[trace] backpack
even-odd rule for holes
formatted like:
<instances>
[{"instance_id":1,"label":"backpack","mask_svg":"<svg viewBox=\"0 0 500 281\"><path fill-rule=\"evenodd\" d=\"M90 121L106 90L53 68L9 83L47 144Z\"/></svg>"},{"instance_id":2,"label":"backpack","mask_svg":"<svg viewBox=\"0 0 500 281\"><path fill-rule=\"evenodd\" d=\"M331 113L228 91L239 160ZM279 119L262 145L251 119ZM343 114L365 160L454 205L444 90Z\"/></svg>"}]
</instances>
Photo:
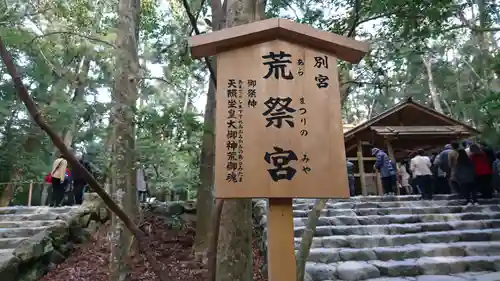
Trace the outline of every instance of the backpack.
<instances>
[{"instance_id":1,"label":"backpack","mask_svg":"<svg viewBox=\"0 0 500 281\"><path fill-rule=\"evenodd\" d=\"M68 171L65 171L64 181L62 182L67 183L70 179L70 177Z\"/></svg>"}]
</instances>

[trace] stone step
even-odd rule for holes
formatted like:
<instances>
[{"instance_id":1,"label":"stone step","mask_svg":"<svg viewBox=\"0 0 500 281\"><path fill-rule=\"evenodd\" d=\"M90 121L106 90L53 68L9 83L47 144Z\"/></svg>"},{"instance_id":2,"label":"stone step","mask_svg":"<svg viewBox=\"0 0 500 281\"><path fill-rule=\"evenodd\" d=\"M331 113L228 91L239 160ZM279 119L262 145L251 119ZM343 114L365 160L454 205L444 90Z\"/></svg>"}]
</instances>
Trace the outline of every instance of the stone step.
<instances>
[{"instance_id":1,"label":"stone step","mask_svg":"<svg viewBox=\"0 0 500 281\"><path fill-rule=\"evenodd\" d=\"M62 213L45 212L47 213L31 214L6 214L0 215L0 222L13 221L25 221L44 220L54 220L65 219L69 216L68 215L67 213Z\"/></svg>"},{"instance_id":2,"label":"stone step","mask_svg":"<svg viewBox=\"0 0 500 281\"><path fill-rule=\"evenodd\" d=\"M392 235L416 233L427 232L433 232L472 229L483 229L500 228L500 220L492 219L488 220L463 221L441 222L412 223L402 224L372 225L359 225L337 226L317 226L314 236L355 235ZM303 226L299 227L294 227L294 236L300 238L306 227Z\"/></svg>"},{"instance_id":3,"label":"stone step","mask_svg":"<svg viewBox=\"0 0 500 281\"><path fill-rule=\"evenodd\" d=\"M356 196L344 199L332 199L328 201L330 202L379 202L402 201L414 201L421 200L421 195L401 195L399 196ZM442 194L443 195L434 195L432 200L456 200L461 199L459 195L455 194L450 195L446 195ZM306 203L310 203L310 204L314 203L316 199L306 199L302 198L300 199L294 199L294 204ZM493 197L496 198L500 198L500 194L498 194Z\"/></svg>"},{"instance_id":4,"label":"stone step","mask_svg":"<svg viewBox=\"0 0 500 281\"><path fill-rule=\"evenodd\" d=\"M373 225L396 224L418 223L427 222L440 222L463 221L496 219L500 219L500 212L483 213L465 212L467 213L443 214L439 213L419 215L388 215L382 216L378 215L354 217L348 216L320 217L316 226L325 226L334 225L338 226L347 225ZM295 227L306 226L308 220L307 218L297 217L293 218Z\"/></svg>"},{"instance_id":5,"label":"stone step","mask_svg":"<svg viewBox=\"0 0 500 281\"><path fill-rule=\"evenodd\" d=\"M29 214L52 213L59 213L57 214L67 213L79 207L80 206L73 206L55 207L57 208L44 206L43 207L39 206L28 207L24 206L13 206L11 207L1 207L0 210L0 215L13 214Z\"/></svg>"},{"instance_id":6,"label":"stone step","mask_svg":"<svg viewBox=\"0 0 500 281\"><path fill-rule=\"evenodd\" d=\"M383 215L396 215L423 214L446 213L478 212L485 212L489 213L494 212L500 212L500 205L492 204L490 205L468 206L452 206L430 207L424 207L412 208L408 207L386 208L374 208L352 209L325 209L321 211L321 216L325 216L329 217L336 216L360 216ZM293 210L293 217L307 217L309 212L308 210Z\"/></svg>"},{"instance_id":7,"label":"stone step","mask_svg":"<svg viewBox=\"0 0 500 281\"><path fill-rule=\"evenodd\" d=\"M306 265L306 271L313 281L337 280L352 281L366 280L371 278L386 277L411 277L423 275L446 275L467 272L496 271L500 271L500 256L467 256L465 257L424 257L416 259L409 259L398 261L380 261L376 260L370 261L351 261L329 264L308 262ZM438 279L432 279L428 281L441 281Z\"/></svg>"},{"instance_id":8,"label":"stone step","mask_svg":"<svg viewBox=\"0 0 500 281\"><path fill-rule=\"evenodd\" d=\"M36 227L24 228L26 227L20 228L0 228L0 238L9 238L28 237L32 236L41 231L48 228L48 226L38 226L40 227Z\"/></svg>"},{"instance_id":9,"label":"stone step","mask_svg":"<svg viewBox=\"0 0 500 281\"><path fill-rule=\"evenodd\" d=\"M333 201L326 204L325 209L356 209L379 208L395 208L404 207L408 208L429 207L459 206L465 205L465 200L419 200L417 201L401 201L379 202L357 202L353 201L341 202L337 202ZM293 205L293 210L311 210L315 203L297 203ZM485 205L489 205L500 204L500 198L496 198L492 199L478 199L479 204Z\"/></svg>"},{"instance_id":10,"label":"stone step","mask_svg":"<svg viewBox=\"0 0 500 281\"><path fill-rule=\"evenodd\" d=\"M480 230L475 229L471 230L465 230L443 231L417 233L397 235L361 235L339 236L334 236L314 237L311 248L362 248L385 247L403 246L408 245L430 243L447 243L477 241L500 241L500 229L484 229ZM301 238L294 238L296 250L299 247Z\"/></svg>"},{"instance_id":11,"label":"stone step","mask_svg":"<svg viewBox=\"0 0 500 281\"><path fill-rule=\"evenodd\" d=\"M443 243L437 243L419 244L391 247L357 248L358 249L342 248L315 248L311 249L308 259L308 261L320 263L336 263L346 261L363 261L378 260L382 261L395 260L401 260L424 257L443 257L454 256L458 257L467 256L476 256L480 255L487 256L500 256L500 241L495 242L465 242Z\"/></svg>"},{"instance_id":12,"label":"stone step","mask_svg":"<svg viewBox=\"0 0 500 281\"><path fill-rule=\"evenodd\" d=\"M330 199L329 203L330 201L342 202L350 202L354 201L361 202L377 202L400 201L413 201L420 200L422 197L419 195L407 195L393 196L389 196L383 195L385 196L354 196L349 198L341 199ZM454 195L434 195L432 199L439 200L452 200L459 199L458 195L452 194ZM314 203L317 199L298 198L293 200L293 203Z\"/></svg>"},{"instance_id":13,"label":"stone step","mask_svg":"<svg viewBox=\"0 0 500 281\"><path fill-rule=\"evenodd\" d=\"M6 222L0 221L0 229L5 228L29 228L34 227L49 226L54 224L55 223L63 223L66 221L62 220L34 220L30 221L8 221Z\"/></svg>"},{"instance_id":14,"label":"stone step","mask_svg":"<svg viewBox=\"0 0 500 281\"><path fill-rule=\"evenodd\" d=\"M500 272L492 272L483 271L479 272L471 272L461 273L446 275L421 275L413 277L386 277L365 279L365 281L500 281ZM336 280L339 281L346 281L344 280Z\"/></svg>"},{"instance_id":15,"label":"stone step","mask_svg":"<svg viewBox=\"0 0 500 281\"><path fill-rule=\"evenodd\" d=\"M14 251L14 249L0 249L0 260L2 257L6 257L10 258L11 254L12 255Z\"/></svg>"},{"instance_id":16,"label":"stone step","mask_svg":"<svg viewBox=\"0 0 500 281\"><path fill-rule=\"evenodd\" d=\"M22 237L20 238L0 238L0 249L13 249L17 247L23 241L29 237Z\"/></svg>"}]
</instances>

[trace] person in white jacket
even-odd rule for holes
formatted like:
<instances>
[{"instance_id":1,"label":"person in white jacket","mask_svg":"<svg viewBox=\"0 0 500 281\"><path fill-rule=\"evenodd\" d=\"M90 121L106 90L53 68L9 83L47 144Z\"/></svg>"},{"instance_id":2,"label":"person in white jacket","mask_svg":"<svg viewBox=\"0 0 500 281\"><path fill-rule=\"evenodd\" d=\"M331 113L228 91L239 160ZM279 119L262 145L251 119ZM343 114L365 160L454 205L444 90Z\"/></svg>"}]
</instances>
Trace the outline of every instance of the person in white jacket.
<instances>
[{"instance_id":1,"label":"person in white jacket","mask_svg":"<svg viewBox=\"0 0 500 281\"><path fill-rule=\"evenodd\" d=\"M400 182L401 186L405 191L407 195L411 195L412 193L412 189L410 183L410 175L407 170L406 165L407 162L402 162L404 163L400 163L398 168L400 176Z\"/></svg>"},{"instance_id":2,"label":"person in white jacket","mask_svg":"<svg viewBox=\"0 0 500 281\"><path fill-rule=\"evenodd\" d=\"M64 198L65 192L65 188L64 184L67 166L67 161L63 155L61 155L53 162L51 171L52 195L52 203L49 205L55 207L60 206Z\"/></svg>"},{"instance_id":3,"label":"person in white jacket","mask_svg":"<svg viewBox=\"0 0 500 281\"><path fill-rule=\"evenodd\" d=\"M410 169L413 173L414 179L417 183L418 186L422 193L422 198L424 199L431 200L433 195L432 178L432 174L431 167L432 165L429 157L425 156L425 150L419 149L416 156L411 160L410 165Z\"/></svg>"}]
</instances>

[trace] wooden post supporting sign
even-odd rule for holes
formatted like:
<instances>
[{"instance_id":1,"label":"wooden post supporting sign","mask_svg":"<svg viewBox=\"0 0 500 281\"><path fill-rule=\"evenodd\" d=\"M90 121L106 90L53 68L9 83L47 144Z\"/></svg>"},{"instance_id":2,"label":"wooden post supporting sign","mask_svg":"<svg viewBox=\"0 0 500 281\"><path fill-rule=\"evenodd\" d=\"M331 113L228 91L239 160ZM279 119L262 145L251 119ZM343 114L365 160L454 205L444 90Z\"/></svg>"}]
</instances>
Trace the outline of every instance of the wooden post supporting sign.
<instances>
[{"instance_id":1,"label":"wooden post supporting sign","mask_svg":"<svg viewBox=\"0 0 500 281\"><path fill-rule=\"evenodd\" d=\"M216 197L220 199L259 198L269 198L268 229L269 281L296 281L295 273L294 236L292 210L292 198L349 198L337 66L337 58L355 63L360 61L369 48L367 44L284 19L269 19L192 37L190 41L191 53L195 58L217 55L216 167L215 174Z\"/></svg>"}]
</instances>

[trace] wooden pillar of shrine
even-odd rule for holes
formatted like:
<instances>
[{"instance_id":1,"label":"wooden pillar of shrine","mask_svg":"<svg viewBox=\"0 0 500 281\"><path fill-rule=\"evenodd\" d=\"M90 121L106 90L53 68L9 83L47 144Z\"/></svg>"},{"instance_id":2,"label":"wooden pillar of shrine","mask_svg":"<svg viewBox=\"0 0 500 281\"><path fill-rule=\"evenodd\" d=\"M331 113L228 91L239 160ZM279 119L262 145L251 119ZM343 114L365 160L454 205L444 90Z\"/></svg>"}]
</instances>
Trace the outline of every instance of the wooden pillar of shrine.
<instances>
[{"instance_id":1,"label":"wooden pillar of shrine","mask_svg":"<svg viewBox=\"0 0 500 281\"><path fill-rule=\"evenodd\" d=\"M380 172L378 171L376 171L376 178L377 192L378 194L376 195L383 195L384 193L381 179Z\"/></svg>"},{"instance_id":2,"label":"wooden pillar of shrine","mask_svg":"<svg viewBox=\"0 0 500 281\"><path fill-rule=\"evenodd\" d=\"M394 153L394 152L391 141L392 141L392 138L387 136L384 138L385 144L385 145L387 148L387 152L389 157L394 164L395 166L396 164L396 159ZM400 195L400 191L397 187L396 189L396 194L399 195Z\"/></svg>"},{"instance_id":3,"label":"wooden pillar of shrine","mask_svg":"<svg viewBox=\"0 0 500 281\"><path fill-rule=\"evenodd\" d=\"M361 140L358 140L357 145L357 150L358 168L360 177L360 181L362 193L363 196L367 196L367 190L365 173L364 160L363 153L363 149Z\"/></svg>"}]
</instances>

